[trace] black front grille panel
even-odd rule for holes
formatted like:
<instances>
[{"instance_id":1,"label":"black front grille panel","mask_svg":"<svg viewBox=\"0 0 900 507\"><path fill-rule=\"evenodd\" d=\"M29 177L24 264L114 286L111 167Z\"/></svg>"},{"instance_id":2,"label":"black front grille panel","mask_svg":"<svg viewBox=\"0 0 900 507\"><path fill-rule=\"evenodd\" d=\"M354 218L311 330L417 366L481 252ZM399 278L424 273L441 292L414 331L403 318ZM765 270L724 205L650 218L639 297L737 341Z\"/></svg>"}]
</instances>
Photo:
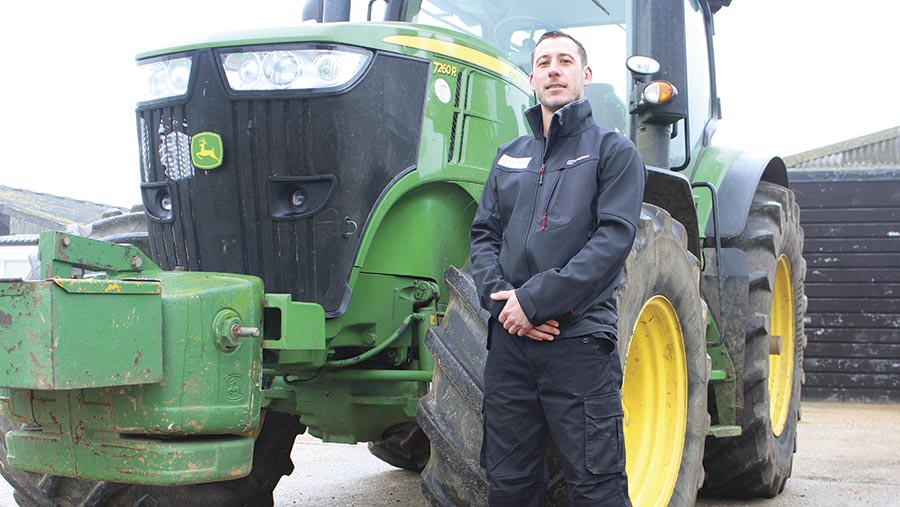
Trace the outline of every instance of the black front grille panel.
<instances>
[{"instance_id":1,"label":"black front grille panel","mask_svg":"<svg viewBox=\"0 0 900 507\"><path fill-rule=\"evenodd\" d=\"M351 89L338 95L270 98L227 95L211 51L206 50L195 56L195 72L190 97L182 106L139 109L138 118L142 149L142 181L158 186L165 181L171 191L172 220L151 220L150 233L154 260L164 268L243 273L261 276L269 293L290 293L295 300L320 303L331 316L340 312L347 297L347 282L364 226L375 202L393 178L416 163L428 72L428 62L386 54L376 54L365 76ZM221 134L224 148L223 165L208 172L190 165L190 136L209 131ZM270 199L282 199L294 178L324 204L316 213L291 217L272 210L286 203L269 203Z\"/></svg>"}]
</instances>

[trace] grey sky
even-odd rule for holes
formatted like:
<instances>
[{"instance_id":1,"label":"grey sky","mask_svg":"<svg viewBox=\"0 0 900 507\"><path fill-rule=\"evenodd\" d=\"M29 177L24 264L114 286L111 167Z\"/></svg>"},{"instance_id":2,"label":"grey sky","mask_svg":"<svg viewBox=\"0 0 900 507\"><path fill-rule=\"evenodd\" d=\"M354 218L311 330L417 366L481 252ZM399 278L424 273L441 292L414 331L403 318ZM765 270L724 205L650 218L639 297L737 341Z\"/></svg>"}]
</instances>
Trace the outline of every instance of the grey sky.
<instances>
[{"instance_id":1,"label":"grey sky","mask_svg":"<svg viewBox=\"0 0 900 507\"><path fill-rule=\"evenodd\" d=\"M250 3L231 0L159 0L155 2L59 1L3 3L0 9L0 41L6 50L0 77L5 98L0 131L0 148L3 153L0 184L127 207L139 202L138 156L134 115L133 58L137 52L186 42L219 31L288 23L300 17L301 0L258 0ZM719 92L725 117L720 121L715 143L767 154L788 155L899 125L900 103L895 98L900 75L896 55L896 22L900 17L900 5L884 0L859 0L851 3L832 0L736 0L717 15L716 49Z\"/></svg>"}]
</instances>

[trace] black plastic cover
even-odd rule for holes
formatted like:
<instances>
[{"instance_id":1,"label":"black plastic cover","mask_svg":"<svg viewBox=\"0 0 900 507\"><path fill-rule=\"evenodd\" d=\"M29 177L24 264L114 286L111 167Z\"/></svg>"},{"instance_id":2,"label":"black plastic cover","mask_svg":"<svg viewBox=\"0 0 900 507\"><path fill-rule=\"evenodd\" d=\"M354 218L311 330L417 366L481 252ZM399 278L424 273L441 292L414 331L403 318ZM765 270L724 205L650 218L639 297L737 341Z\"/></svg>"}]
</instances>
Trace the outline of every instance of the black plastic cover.
<instances>
[{"instance_id":1,"label":"black plastic cover","mask_svg":"<svg viewBox=\"0 0 900 507\"><path fill-rule=\"evenodd\" d=\"M263 279L268 293L290 293L295 300L320 303L331 317L341 313L349 297L348 278L367 219L377 200L395 176L416 164L429 66L427 61L377 52L364 76L351 89L332 95L281 92L248 96L229 93L212 50L201 50L195 53L189 97L176 104L148 106L137 110L143 183L150 197L165 186L171 193L173 221L150 221L153 259L167 270L180 266L190 270L253 274ZM190 164L190 136L208 131L220 134L223 142L222 166L209 171L196 169ZM289 209L293 189L306 192L321 205Z\"/></svg>"}]
</instances>

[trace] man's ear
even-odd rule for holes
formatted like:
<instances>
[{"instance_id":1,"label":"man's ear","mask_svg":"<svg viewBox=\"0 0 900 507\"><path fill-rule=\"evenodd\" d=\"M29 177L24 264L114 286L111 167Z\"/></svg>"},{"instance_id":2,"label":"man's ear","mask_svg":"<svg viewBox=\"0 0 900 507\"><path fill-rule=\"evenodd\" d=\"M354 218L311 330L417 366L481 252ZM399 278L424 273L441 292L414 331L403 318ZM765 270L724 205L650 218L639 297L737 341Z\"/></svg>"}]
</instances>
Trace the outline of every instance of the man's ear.
<instances>
[{"instance_id":1,"label":"man's ear","mask_svg":"<svg viewBox=\"0 0 900 507\"><path fill-rule=\"evenodd\" d=\"M533 73L531 74L529 74L529 81L530 89L534 92L536 91L534 83L534 78Z\"/></svg>"},{"instance_id":2,"label":"man's ear","mask_svg":"<svg viewBox=\"0 0 900 507\"><path fill-rule=\"evenodd\" d=\"M589 85L592 81L592 69L588 66L586 65L583 70L584 72L584 85Z\"/></svg>"}]
</instances>

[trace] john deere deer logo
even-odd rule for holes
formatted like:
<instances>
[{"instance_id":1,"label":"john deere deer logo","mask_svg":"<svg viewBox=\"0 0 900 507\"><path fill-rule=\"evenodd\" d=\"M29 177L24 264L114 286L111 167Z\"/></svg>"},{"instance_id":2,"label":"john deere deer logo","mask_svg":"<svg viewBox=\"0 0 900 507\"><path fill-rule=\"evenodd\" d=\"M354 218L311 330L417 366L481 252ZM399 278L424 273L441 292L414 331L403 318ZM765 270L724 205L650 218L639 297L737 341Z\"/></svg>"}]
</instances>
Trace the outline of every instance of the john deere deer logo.
<instances>
[{"instance_id":1,"label":"john deere deer logo","mask_svg":"<svg viewBox=\"0 0 900 507\"><path fill-rule=\"evenodd\" d=\"M196 168L206 170L214 169L222 165L223 147L221 136L213 132L201 132L193 136L191 140L191 157L192 163Z\"/></svg>"}]
</instances>

